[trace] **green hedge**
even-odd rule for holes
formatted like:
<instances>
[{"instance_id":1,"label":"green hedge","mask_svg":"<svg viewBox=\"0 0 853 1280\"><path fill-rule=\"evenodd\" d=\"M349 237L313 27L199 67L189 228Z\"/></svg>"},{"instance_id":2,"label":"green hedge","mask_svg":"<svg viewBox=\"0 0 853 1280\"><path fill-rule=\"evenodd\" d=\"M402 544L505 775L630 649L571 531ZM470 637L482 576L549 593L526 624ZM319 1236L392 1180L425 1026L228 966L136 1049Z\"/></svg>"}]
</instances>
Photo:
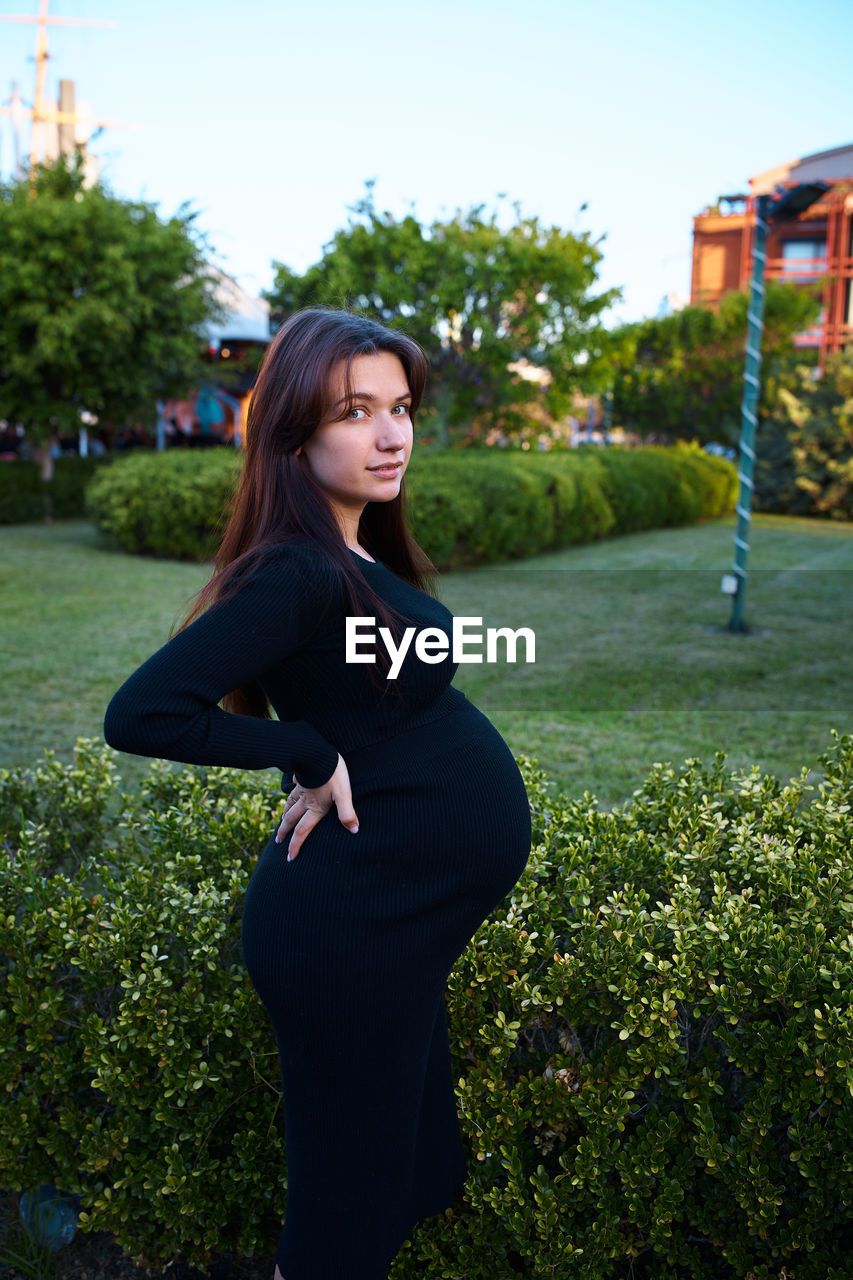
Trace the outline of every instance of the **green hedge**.
<instances>
[{"instance_id":1,"label":"green hedge","mask_svg":"<svg viewBox=\"0 0 853 1280\"><path fill-rule=\"evenodd\" d=\"M44 519L46 513L45 494L39 466L36 462L26 460L0 461L0 524L21 523Z\"/></svg>"},{"instance_id":2,"label":"green hedge","mask_svg":"<svg viewBox=\"0 0 853 1280\"><path fill-rule=\"evenodd\" d=\"M71 518L80 518L86 514L86 490L95 473L116 460L115 454L97 457L62 457L55 460L53 477L47 484L50 513L54 519Z\"/></svg>"},{"instance_id":3,"label":"green hedge","mask_svg":"<svg viewBox=\"0 0 853 1280\"><path fill-rule=\"evenodd\" d=\"M126 551L166 558L201 560L212 558L217 544L220 520L228 509L240 471L242 456L225 448L206 451L134 452L94 478L87 491L87 507L102 532Z\"/></svg>"},{"instance_id":4,"label":"green hedge","mask_svg":"<svg viewBox=\"0 0 853 1280\"><path fill-rule=\"evenodd\" d=\"M0 524L42 521L47 515L55 519L80 518L86 512L85 497L86 489L96 470L112 459L108 457L62 457L55 460L53 476L49 482L42 479L40 465L34 461L22 460L0 463Z\"/></svg>"},{"instance_id":5,"label":"green hedge","mask_svg":"<svg viewBox=\"0 0 853 1280\"><path fill-rule=\"evenodd\" d=\"M558 1280L842 1280L853 1248L853 1026L850 924L853 916L853 737L835 737L816 793L803 776L785 785L756 771L730 776L723 760L657 766L631 803L613 811L548 795L548 781L529 759L519 760L531 800L535 846L523 878L477 934L449 976L448 1009L458 1104L471 1159L463 1203L421 1225L395 1262L391 1278L551 1276ZM204 1268L216 1252L271 1253L285 1207L286 1172L275 1039L239 957L240 914L245 888L281 806L275 778L222 769L173 770L154 763L139 795L116 797L111 752L82 741L70 768L51 758L35 772L0 773L0 819L9 855L0 869L0 1184L11 1192L49 1182L82 1197L81 1229L110 1231L136 1263L161 1268L178 1257Z\"/></svg>"},{"instance_id":6,"label":"green hedge","mask_svg":"<svg viewBox=\"0 0 853 1280\"><path fill-rule=\"evenodd\" d=\"M607 448L599 453L604 473L603 489L614 513L616 527L621 534L651 527L663 527L691 523L708 516L722 514L732 509L734 498L735 469L731 463L684 447L672 449L657 446L633 450Z\"/></svg>"},{"instance_id":7,"label":"green hedge","mask_svg":"<svg viewBox=\"0 0 853 1280\"><path fill-rule=\"evenodd\" d=\"M683 523L731 511L736 495L735 467L687 445L669 448L561 450L550 453L497 452L485 449L414 453L407 475L411 523L415 536L440 569L511 559L616 533ZM239 456L219 450L208 453L134 454L95 478L88 491L89 509L102 532L129 552L202 561L210 557L216 544L218 521L229 504L240 466Z\"/></svg>"}]
</instances>

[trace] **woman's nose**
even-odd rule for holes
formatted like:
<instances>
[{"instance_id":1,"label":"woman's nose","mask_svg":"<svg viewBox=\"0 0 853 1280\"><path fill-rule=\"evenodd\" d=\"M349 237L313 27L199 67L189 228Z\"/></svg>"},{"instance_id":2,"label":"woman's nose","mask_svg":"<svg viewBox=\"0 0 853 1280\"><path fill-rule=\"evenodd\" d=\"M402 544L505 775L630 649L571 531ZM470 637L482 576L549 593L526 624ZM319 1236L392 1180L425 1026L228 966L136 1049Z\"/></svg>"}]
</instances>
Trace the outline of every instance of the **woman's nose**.
<instances>
[{"instance_id":1,"label":"woman's nose","mask_svg":"<svg viewBox=\"0 0 853 1280\"><path fill-rule=\"evenodd\" d=\"M380 420L379 431L379 439L382 447L388 448L393 447L400 448L404 447L407 441L407 435L401 428L401 423L398 417L389 414Z\"/></svg>"}]
</instances>

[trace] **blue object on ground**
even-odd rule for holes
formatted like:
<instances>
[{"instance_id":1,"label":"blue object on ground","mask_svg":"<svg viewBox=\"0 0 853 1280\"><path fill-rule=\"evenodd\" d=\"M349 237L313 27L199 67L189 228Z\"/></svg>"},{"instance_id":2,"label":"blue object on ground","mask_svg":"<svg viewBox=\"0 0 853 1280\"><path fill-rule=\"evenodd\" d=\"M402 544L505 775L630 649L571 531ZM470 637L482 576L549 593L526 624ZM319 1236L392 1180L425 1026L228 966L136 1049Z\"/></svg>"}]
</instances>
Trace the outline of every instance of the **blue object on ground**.
<instances>
[{"instance_id":1,"label":"blue object on ground","mask_svg":"<svg viewBox=\"0 0 853 1280\"><path fill-rule=\"evenodd\" d=\"M49 1246L52 1251L68 1243L73 1239L79 1214L80 1199L72 1194L59 1191L53 1185L41 1185L36 1192L22 1193L19 1199L19 1207L24 1227L31 1238L40 1244Z\"/></svg>"}]
</instances>

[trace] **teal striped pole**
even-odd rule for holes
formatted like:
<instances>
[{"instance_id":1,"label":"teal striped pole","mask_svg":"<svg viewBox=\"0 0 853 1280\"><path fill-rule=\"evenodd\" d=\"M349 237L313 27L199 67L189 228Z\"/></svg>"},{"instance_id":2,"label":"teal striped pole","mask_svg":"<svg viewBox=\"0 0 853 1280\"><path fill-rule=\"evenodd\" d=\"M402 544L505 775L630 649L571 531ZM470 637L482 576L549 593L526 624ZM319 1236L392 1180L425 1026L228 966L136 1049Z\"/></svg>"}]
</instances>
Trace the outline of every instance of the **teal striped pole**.
<instances>
[{"instance_id":1,"label":"teal striped pole","mask_svg":"<svg viewBox=\"0 0 853 1280\"><path fill-rule=\"evenodd\" d=\"M755 456L755 441L760 383L761 352L765 293L764 276L766 254L767 220L771 203L771 196L761 195L757 199L753 255L753 268L749 307L740 440L739 495L736 507L737 520L733 566L736 583L728 629L733 632L746 632L748 628L744 616L744 606L746 585Z\"/></svg>"}]
</instances>

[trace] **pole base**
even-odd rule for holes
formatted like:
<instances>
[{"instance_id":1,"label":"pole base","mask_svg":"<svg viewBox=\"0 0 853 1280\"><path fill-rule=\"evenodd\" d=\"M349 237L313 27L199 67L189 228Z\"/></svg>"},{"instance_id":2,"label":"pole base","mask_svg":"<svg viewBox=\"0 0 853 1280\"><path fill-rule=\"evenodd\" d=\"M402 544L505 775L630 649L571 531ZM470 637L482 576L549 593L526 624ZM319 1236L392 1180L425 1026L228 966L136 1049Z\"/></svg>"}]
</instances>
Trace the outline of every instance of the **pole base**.
<instances>
[{"instance_id":1,"label":"pole base","mask_svg":"<svg viewBox=\"0 0 853 1280\"><path fill-rule=\"evenodd\" d=\"M741 635L755 637L764 637L772 634L772 630L767 628L751 627L745 623L738 627L734 626L730 623L724 626L722 625L707 625L702 628L705 633L716 635Z\"/></svg>"}]
</instances>

